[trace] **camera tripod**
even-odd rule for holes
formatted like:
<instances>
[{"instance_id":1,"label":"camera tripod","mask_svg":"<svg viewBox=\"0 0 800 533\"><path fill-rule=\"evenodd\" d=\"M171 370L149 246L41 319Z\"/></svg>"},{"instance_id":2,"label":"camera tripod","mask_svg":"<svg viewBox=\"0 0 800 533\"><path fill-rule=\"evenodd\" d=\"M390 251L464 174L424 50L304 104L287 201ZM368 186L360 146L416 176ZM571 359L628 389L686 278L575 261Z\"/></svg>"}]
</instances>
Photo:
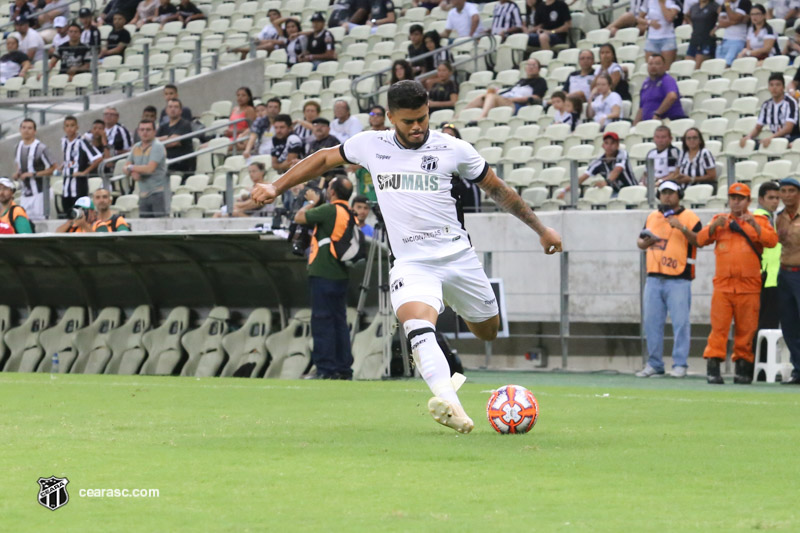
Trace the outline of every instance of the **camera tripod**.
<instances>
[{"instance_id":1,"label":"camera tripod","mask_svg":"<svg viewBox=\"0 0 800 533\"><path fill-rule=\"evenodd\" d=\"M374 226L374 230L367 256L364 275L360 288L359 298L357 306L357 314L359 323L365 314L364 309L370 285L373 265L377 256L378 313L375 319L381 321L383 344L383 359L385 366L384 373L386 377L390 376L390 368L392 356L392 343L395 327L397 323L391 306L389 280L390 250L387 244L388 240L383 219L380 213L376 210L377 221ZM404 376L411 376L411 371L408 356L408 351L402 329L400 333ZM351 336L351 345L354 341L357 328L353 328Z\"/></svg>"}]
</instances>

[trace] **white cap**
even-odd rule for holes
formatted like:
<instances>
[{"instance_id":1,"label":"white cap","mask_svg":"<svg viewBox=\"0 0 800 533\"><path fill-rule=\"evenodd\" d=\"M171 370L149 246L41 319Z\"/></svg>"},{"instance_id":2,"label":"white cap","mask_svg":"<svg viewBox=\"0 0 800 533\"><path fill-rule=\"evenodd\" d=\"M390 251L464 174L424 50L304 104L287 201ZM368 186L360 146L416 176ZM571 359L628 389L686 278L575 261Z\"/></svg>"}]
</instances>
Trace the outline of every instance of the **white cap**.
<instances>
[{"instance_id":1,"label":"white cap","mask_svg":"<svg viewBox=\"0 0 800 533\"><path fill-rule=\"evenodd\" d=\"M3 186L15 191L17 188L16 183L12 180L6 177L0 177L0 186Z\"/></svg>"},{"instance_id":2,"label":"white cap","mask_svg":"<svg viewBox=\"0 0 800 533\"><path fill-rule=\"evenodd\" d=\"M663 181L659 186L657 190L662 191L666 189L676 191L676 192L680 190L680 186L676 183L673 181Z\"/></svg>"},{"instance_id":3,"label":"white cap","mask_svg":"<svg viewBox=\"0 0 800 533\"><path fill-rule=\"evenodd\" d=\"M86 196L78 198L75 202L74 207L86 209L94 209L94 205L90 197Z\"/></svg>"},{"instance_id":4,"label":"white cap","mask_svg":"<svg viewBox=\"0 0 800 533\"><path fill-rule=\"evenodd\" d=\"M53 27L56 28L61 28L66 27L68 22L65 16L59 16L54 19L53 23Z\"/></svg>"}]
</instances>

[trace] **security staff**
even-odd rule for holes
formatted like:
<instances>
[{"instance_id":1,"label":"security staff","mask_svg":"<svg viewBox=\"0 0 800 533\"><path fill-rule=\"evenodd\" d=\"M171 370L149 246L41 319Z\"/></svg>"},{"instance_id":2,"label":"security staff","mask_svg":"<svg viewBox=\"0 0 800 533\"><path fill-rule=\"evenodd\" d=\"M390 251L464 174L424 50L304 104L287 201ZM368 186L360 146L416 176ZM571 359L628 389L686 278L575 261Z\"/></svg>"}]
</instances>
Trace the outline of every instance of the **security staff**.
<instances>
[{"instance_id":1,"label":"security staff","mask_svg":"<svg viewBox=\"0 0 800 533\"><path fill-rule=\"evenodd\" d=\"M751 198L750 188L742 183L735 183L729 187L728 193L730 212L715 215L710 224L702 229L697 236L698 246L705 246L715 242L716 267L711 305L711 331L703 356L707 361L707 380L709 384L724 384L720 371L720 363L727 357L727 343L731 320L735 322L734 354L735 370L734 384L750 384L753 378L754 358L751 342L757 328L762 280L761 275L761 255L764 248L774 247L778 241L777 235L766 216L749 214L748 208Z\"/></svg>"},{"instance_id":2,"label":"security staff","mask_svg":"<svg viewBox=\"0 0 800 533\"><path fill-rule=\"evenodd\" d=\"M778 277L778 288L780 303L781 315L780 319L783 336L790 353L790 357L793 367L791 378L781 384L800 384L800 208L800 181L792 176L780 180L780 196L785 207L776 217L776 226L782 247L780 261L780 271Z\"/></svg>"},{"instance_id":3,"label":"security staff","mask_svg":"<svg viewBox=\"0 0 800 533\"><path fill-rule=\"evenodd\" d=\"M780 267L781 246L779 242L775 247L764 249L762 255L762 275L763 281L760 298L760 305L758 327L757 331L763 329L778 329L780 322L780 309L778 289L778 274ZM780 203L779 186L776 181L770 181L760 184L758 202L759 207L754 211L754 215L764 215L769 221L771 226L775 229L775 214ZM766 352L766 344L762 342L762 353ZM753 349L755 350L757 334L753 340ZM759 353L754 355L759 358Z\"/></svg>"},{"instance_id":4,"label":"security staff","mask_svg":"<svg viewBox=\"0 0 800 533\"><path fill-rule=\"evenodd\" d=\"M679 185L671 180L660 183L657 194L660 203L659 208L648 216L645 226L637 242L639 248L646 251L648 277L645 285L644 302L644 323L647 345L648 361L644 369L636 374L637 378L664 375L663 350L664 329L668 312L672 320L674 340L672 355L672 376L678 378L686 377L690 342L691 281L695 278L695 262L697 249L696 232L703 228L697 214L679 205L684 193Z\"/></svg>"},{"instance_id":5,"label":"security staff","mask_svg":"<svg viewBox=\"0 0 800 533\"><path fill-rule=\"evenodd\" d=\"M0 233L22 234L27 233L33 233L33 229L25 209L14 202L14 194L16 190L16 183L7 177L0 177Z\"/></svg>"}]
</instances>

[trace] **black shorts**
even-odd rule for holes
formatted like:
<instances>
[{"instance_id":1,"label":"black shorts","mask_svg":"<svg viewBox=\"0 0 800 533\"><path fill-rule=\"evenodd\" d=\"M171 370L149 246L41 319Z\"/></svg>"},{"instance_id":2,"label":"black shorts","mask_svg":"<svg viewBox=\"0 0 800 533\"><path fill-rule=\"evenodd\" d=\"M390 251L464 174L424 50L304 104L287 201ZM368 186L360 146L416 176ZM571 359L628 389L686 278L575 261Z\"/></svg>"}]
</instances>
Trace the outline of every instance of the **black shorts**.
<instances>
[{"instance_id":1,"label":"black shorts","mask_svg":"<svg viewBox=\"0 0 800 533\"><path fill-rule=\"evenodd\" d=\"M555 33L550 35L550 47L562 44L566 44L567 40L567 34L563 33ZM540 37L539 33L533 33L529 35L528 44L529 47L540 47Z\"/></svg>"}]
</instances>

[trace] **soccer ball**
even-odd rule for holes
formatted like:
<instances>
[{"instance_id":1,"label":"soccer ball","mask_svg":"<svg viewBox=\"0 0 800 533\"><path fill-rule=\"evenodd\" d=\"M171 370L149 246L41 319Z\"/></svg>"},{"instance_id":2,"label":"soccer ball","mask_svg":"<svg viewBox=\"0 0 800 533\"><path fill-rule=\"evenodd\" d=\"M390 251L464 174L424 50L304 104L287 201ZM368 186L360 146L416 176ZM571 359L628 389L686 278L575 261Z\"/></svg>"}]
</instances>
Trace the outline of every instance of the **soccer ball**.
<instances>
[{"instance_id":1,"label":"soccer ball","mask_svg":"<svg viewBox=\"0 0 800 533\"><path fill-rule=\"evenodd\" d=\"M492 393L487 404L487 416L490 423L497 432L503 434L517 434L526 433L532 429L538 419L538 403L532 392L523 387L515 385L508 385L499 388Z\"/></svg>"}]
</instances>

